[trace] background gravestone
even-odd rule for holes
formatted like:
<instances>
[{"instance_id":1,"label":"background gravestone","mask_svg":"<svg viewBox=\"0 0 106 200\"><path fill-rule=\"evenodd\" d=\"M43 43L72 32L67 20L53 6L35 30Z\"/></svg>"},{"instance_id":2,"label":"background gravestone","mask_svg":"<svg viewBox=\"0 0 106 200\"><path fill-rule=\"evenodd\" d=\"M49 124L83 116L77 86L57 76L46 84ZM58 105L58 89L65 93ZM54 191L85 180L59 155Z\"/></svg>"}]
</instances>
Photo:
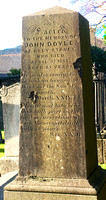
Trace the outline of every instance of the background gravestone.
<instances>
[{"instance_id":1,"label":"background gravestone","mask_svg":"<svg viewBox=\"0 0 106 200\"><path fill-rule=\"evenodd\" d=\"M3 113L4 128L5 136L5 156L0 159L0 170L1 174L3 174L10 171L18 170L18 166L19 150L19 123L20 99L20 85L21 84L17 83L10 86L2 88L2 95Z\"/></svg>"},{"instance_id":2,"label":"background gravestone","mask_svg":"<svg viewBox=\"0 0 106 200\"><path fill-rule=\"evenodd\" d=\"M93 91L92 82L91 60L90 55L89 28L88 21L82 17L79 13L75 12L59 7L55 7L23 18L23 37L24 43L22 49L22 57L21 100L21 106L20 141L19 172L19 175L15 182L6 187L5 196L5 200L11 199L14 200L22 198L24 200L32 199L34 200L49 199L54 200L73 199L71 200L97 199L98 194L97 193L95 187L99 185L98 180L99 173L101 173L99 183L103 178L104 174L98 169L95 175L88 182L88 179L97 168L97 160L96 137L94 123Z\"/></svg>"}]
</instances>

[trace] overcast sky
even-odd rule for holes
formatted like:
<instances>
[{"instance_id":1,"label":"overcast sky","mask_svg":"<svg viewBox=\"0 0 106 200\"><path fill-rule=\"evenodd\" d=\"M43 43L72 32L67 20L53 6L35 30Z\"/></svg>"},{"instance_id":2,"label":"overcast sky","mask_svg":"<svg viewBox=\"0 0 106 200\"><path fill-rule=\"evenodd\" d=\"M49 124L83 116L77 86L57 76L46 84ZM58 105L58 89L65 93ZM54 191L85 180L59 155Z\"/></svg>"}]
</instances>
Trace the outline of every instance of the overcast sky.
<instances>
[{"instance_id":1,"label":"overcast sky","mask_svg":"<svg viewBox=\"0 0 106 200\"><path fill-rule=\"evenodd\" d=\"M2 49L11 48L20 45L22 42L22 16L26 16L26 15L34 13L38 11L46 9L57 5L73 10L79 11L79 8L83 0L79 0L74 6L70 4L70 0L0 0L0 47L1 51ZM101 0L97 0L99 1ZM92 16L91 17L92 19Z\"/></svg>"}]
</instances>

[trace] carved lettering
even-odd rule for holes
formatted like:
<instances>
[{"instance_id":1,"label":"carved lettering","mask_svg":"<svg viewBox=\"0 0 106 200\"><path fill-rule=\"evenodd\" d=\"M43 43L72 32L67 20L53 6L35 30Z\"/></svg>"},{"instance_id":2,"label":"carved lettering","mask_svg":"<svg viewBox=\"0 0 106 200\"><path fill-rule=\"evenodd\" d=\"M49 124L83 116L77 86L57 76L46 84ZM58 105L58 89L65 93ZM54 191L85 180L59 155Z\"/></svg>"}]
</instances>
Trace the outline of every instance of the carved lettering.
<instances>
[{"instance_id":1,"label":"carved lettering","mask_svg":"<svg viewBox=\"0 0 106 200\"><path fill-rule=\"evenodd\" d=\"M74 133L73 128L80 125L79 114L80 106L74 104L76 94L75 93L75 86L77 79L77 73L74 69L73 63L71 61L70 57L75 49L75 45L76 41L78 42L79 35L70 34L69 28L64 25L58 25L57 29L50 27L53 22L51 21L42 22L42 26L33 24L28 28L28 36L24 38L24 44L23 49L26 59L24 65L27 70L23 71L22 86L22 92L25 103L26 111L22 111L24 116L24 112L27 112L30 121L24 119L24 129L31 130L31 122L34 127L36 132L39 132L39 134L47 134L49 133L51 137L63 135L66 137L68 136L72 138L76 137L79 138L80 136L79 132ZM37 91L37 101L33 103L29 97L32 91Z\"/></svg>"}]
</instances>

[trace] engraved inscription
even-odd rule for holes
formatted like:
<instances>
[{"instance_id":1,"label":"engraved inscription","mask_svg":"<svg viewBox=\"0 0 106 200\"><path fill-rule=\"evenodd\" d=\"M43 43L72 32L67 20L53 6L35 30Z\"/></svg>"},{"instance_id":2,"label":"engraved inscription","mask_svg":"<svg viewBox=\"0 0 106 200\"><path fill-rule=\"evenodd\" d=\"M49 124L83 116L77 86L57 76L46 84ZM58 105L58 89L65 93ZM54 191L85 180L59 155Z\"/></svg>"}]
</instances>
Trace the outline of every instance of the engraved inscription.
<instances>
[{"instance_id":1,"label":"engraved inscription","mask_svg":"<svg viewBox=\"0 0 106 200\"><path fill-rule=\"evenodd\" d=\"M22 88L22 92L24 96L23 100L27 103L25 104L26 110L22 110L23 116L24 113L28 114L30 121L26 120L24 123L24 130L28 126L30 130L33 123L34 130L39 131L39 134L46 134L48 133L52 136L61 135L73 137L81 137L77 129L80 127L80 104L76 105L73 103L76 101L81 101L80 94L76 96L76 88L78 77L78 73L74 68L73 51L76 51L76 42L79 43L79 35L70 33L70 26L61 25L57 25L56 30L54 21L42 22L42 26L35 24L31 25L28 29L29 36L24 37L24 41L23 50L25 56L23 66L27 65L27 69L23 67L22 75L22 82L23 80ZM28 61L27 57L32 57ZM72 127L77 127L75 131ZM54 26L51 29L51 23ZM70 131L67 130L70 129Z\"/></svg>"}]
</instances>

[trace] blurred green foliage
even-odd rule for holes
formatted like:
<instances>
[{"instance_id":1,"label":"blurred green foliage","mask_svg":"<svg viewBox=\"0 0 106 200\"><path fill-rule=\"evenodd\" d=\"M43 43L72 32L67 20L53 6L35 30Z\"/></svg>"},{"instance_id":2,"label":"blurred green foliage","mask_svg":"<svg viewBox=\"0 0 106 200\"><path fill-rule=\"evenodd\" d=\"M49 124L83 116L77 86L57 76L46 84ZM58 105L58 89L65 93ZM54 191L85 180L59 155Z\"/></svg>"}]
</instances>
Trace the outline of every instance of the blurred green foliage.
<instances>
[{"instance_id":1,"label":"blurred green foliage","mask_svg":"<svg viewBox=\"0 0 106 200\"><path fill-rule=\"evenodd\" d=\"M4 156L5 154L4 147L5 149L5 144L0 144L0 158Z\"/></svg>"},{"instance_id":2,"label":"blurred green foliage","mask_svg":"<svg viewBox=\"0 0 106 200\"><path fill-rule=\"evenodd\" d=\"M106 51L105 51L102 49L95 46L91 46L91 51L92 63L96 63L95 64L97 68L97 71L100 72L106 72Z\"/></svg>"},{"instance_id":3,"label":"blurred green foliage","mask_svg":"<svg viewBox=\"0 0 106 200\"><path fill-rule=\"evenodd\" d=\"M21 69L18 69L12 68L8 74L9 75L20 75L21 71Z\"/></svg>"}]
</instances>

